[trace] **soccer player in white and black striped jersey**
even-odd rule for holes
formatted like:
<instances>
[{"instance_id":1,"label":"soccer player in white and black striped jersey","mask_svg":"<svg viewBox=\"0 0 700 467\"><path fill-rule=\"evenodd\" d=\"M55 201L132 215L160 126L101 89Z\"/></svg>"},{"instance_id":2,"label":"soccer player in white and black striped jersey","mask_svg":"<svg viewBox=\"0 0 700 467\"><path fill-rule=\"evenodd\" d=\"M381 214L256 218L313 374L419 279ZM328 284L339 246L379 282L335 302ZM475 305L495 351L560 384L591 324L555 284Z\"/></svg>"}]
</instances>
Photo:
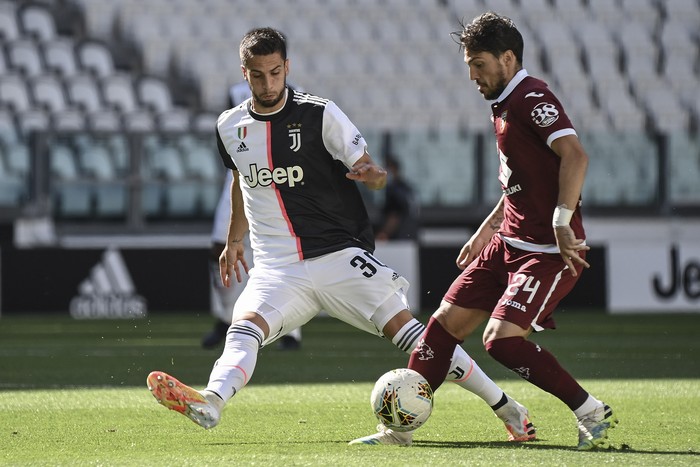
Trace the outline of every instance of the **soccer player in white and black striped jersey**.
<instances>
[{"instance_id":1,"label":"soccer player in white and black striped jersey","mask_svg":"<svg viewBox=\"0 0 700 467\"><path fill-rule=\"evenodd\" d=\"M249 272L248 283L235 305L233 322L227 334L223 352L212 370L206 389L200 392L157 370L148 375L148 387L162 405L182 413L206 429L218 425L224 404L245 386L252 377L260 347L311 320L320 310L361 330L388 338L405 353L413 350L425 327L411 315L406 299L407 281L373 255L374 243L372 228L356 182L364 183L370 189L383 189L387 174L368 154L363 136L333 101L287 88L286 83L289 67L284 36L272 28L256 28L245 35L240 45L242 71L253 97L221 114L217 123L216 135L223 162L234 174L231 192L231 215L227 244L220 258L221 281L227 286ZM460 346L455 347L449 379L482 398L505 424L511 440L534 438L534 430L527 417L527 410L506 395L478 366ZM412 433L384 431L356 442L368 444L412 444ZM249 230L255 266L248 271L242 239Z\"/></svg>"},{"instance_id":2,"label":"soccer player in white and black striped jersey","mask_svg":"<svg viewBox=\"0 0 700 467\"><path fill-rule=\"evenodd\" d=\"M232 321L233 308L247 281L247 276L242 277L242 283L226 287L221 283L219 269L219 258L227 242L228 229L231 208L230 189L233 179L233 172L228 169L215 212L211 236L211 244L209 254L210 297L210 307L212 315L217 319L214 326L202 339L202 347L209 349L216 348L224 341L228 329ZM235 107L251 97L250 88L246 80L232 85L229 89L229 107ZM300 327L279 338L277 348L281 350L297 350L301 347L302 334ZM246 245L246 258L250 266L255 263L250 249L248 234L243 238ZM289 86L299 89L295 86Z\"/></svg>"}]
</instances>

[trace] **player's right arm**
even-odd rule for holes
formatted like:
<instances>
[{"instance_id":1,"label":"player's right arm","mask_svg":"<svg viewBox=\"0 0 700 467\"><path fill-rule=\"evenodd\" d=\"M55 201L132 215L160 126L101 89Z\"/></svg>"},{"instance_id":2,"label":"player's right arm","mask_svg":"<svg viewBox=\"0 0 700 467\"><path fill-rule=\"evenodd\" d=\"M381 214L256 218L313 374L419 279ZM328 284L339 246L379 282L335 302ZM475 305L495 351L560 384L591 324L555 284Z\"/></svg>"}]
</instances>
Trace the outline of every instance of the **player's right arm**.
<instances>
[{"instance_id":1,"label":"player's right arm","mask_svg":"<svg viewBox=\"0 0 700 467\"><path fill-rule=\"evenodd\" d=\"M461 269L465 269L467 265L477 258L483 249L490 241L493 236L499 230L504 218L504 201L505 195L502 196L496 206L489 215L482 223L478 229L461 249L456 261L457 267Z\"/></svg>"},{"instance_id":2,"label":"player's right arm","mask_svg":"<svg viewBox=\"0 0 700 467\"><path fill-rule=\"evenodd\" d=\"M225 247L219 259L220 273L222 284L226 287L231 286L233 274L239 283L243 280L238 262L240 262L245 272L248 273L248 266L244 256L244 248L243 239L248 230L248 222L244 212L242 195L238 170L233 170L233 181L231 185L231 215L228 229L227 242Z\"/></svg>"}]
</instances>

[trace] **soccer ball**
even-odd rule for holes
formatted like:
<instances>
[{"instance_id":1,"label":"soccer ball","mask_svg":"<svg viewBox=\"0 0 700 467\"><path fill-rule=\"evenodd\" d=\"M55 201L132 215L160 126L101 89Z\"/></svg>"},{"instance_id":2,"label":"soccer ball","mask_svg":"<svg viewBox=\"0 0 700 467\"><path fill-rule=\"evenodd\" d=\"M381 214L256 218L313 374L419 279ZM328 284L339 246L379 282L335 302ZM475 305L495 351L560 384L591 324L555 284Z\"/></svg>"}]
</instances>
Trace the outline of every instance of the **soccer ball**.
<instances>
[{"instance_id":1,"label":"soccer ball","mask_svg":"<svg viewBox=\"0 0 700 467\"><path fill-rule=\"evenodd\" d=\"M370 400L373 412L383 425L395 431L402 432L415 430L425 423L431 414L433 405L433 393L426 379L416 371L407 368L393 369L381 376L375 384Z\"/></svg>"}]
</instances>

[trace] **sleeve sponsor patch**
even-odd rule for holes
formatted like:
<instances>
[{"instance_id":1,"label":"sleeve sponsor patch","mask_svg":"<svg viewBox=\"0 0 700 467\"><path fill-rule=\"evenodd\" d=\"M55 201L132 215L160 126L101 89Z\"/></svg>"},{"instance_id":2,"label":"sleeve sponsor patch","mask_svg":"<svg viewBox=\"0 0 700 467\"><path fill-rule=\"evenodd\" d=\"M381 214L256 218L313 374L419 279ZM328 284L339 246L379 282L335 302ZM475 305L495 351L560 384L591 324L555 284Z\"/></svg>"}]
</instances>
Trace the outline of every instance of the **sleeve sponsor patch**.
<instances>
[{"instance_id":1,"label":"sleeve sponsor patch","mask_svg":"<svg viewBox=\"0 0 700 467\"><path fill-rule=\"evenodd\" d=\"M541 127L548 127L558 120L559 116L559 112L555 105L547 102L541 102L534 107L530 114L532 119L535 124Z\"/></svg>"}]
</instances>

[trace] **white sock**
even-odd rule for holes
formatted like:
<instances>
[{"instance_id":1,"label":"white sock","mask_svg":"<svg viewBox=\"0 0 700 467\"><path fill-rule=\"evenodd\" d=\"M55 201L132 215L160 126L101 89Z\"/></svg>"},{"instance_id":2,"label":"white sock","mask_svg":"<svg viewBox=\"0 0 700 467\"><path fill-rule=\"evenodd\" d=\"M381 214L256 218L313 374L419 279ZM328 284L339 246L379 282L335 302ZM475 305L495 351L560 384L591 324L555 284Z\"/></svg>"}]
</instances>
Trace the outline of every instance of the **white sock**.
<instances>
[{"instance_id":1,"label":"white sock","mask_svg":"<svg viewBox=\"0 0 700 467\"><path fill-rule=\"evenodd\" d=\"M404 325L396 334L392 339L392 343L404 352L410 354L416 346L419 339L423 334L425 330L425 326L417 320L413 318Z\"/></svg>"},{"instance_id":2,"label":"white sock","mask_svg":"<svg viewBox=\"0 0 700 467\"><path fill-rule=\"evenodd\" d=\"M481 398L490 406L494 406L502 399L504 392L495 382L488 377L478 365L466 352L461 346L457 345L452 358L452 363L445 381L452 381L461 387L468 390Z\"/></svg>"},{"instance_id":3,"label":"white sock","mask_svg":"<svg viewBox=\"0 0 700 467\"><path fill-rule=\"evenodd\" d=\"M216 362L212 370L206 390L216 393L226 402L246 385L252 376L257 360L257 355L262 342L264 333L258 326L246 319L235 323L230 327L226 337L226 342L222 355Z\"/></svg>"},{"instance_id":4,"label":"white sock","mask_svg":"<svg viewBox=\"0 0 700 467\"><path fill-rule=\"evenodd\" d=\"M603 404L602 402L596 399L596 398L589 394L588 398L586 400L580 407L573 411L577 418L580 418L585 415L591 412Z\"/></svg>"},{"instance_id":5,"label":"white sock","mask_svg":"<svg viewBox=\"0 0 700 467\"><path fill-rule=\"evenodd\" d=\"M504 393L502 389L491 380L459 344L455 349L447 376L445 381L452 381L483 399L490 406L497 404L501 399ZM408 322L397 332L392 341L401 350L410 354L423 334L425 329L424 325L415 319Z\"/></svg>"}]
</instances>

